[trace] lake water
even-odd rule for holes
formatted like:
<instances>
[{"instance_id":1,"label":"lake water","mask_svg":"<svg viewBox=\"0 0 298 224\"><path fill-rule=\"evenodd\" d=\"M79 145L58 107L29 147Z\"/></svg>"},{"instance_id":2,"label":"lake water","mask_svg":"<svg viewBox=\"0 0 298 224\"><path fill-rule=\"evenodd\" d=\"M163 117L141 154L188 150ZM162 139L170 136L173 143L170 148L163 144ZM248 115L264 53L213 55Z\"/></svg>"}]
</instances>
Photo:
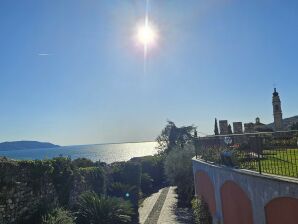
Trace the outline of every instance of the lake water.
<instances>
[{"instance_id":1,"label":"lake water","mask_svg":"<svg viewBox=\"0 0 298 224\"><path fill-rule=\"evenodd\" d=\"M48 159L62 155L63 156L69 156L73 159L83 157L90 159L93 161L97 161L99 160L103 162L110 163L117 161L127 161L134 157L138 157L156 154L158 150L156 149L157 143L155 142L143 142L139 143L132 143L110 144L84 145L82 146L69 146L53 148L41 149L10 150L8 151L0 151L0 156L5 156L9 158L16 159Z\"/></svg>"}]
</instances>

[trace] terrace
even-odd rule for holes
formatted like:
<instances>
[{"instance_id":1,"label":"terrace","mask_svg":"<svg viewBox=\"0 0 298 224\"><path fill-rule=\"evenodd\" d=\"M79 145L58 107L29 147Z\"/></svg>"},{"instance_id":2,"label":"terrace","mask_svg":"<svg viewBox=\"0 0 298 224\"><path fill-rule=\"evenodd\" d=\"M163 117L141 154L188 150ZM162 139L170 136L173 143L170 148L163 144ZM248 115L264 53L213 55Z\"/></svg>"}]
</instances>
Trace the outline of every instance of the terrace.
<instances>
[{"instance_id":1,"label":"terrace","mask_svg":"<svg viewBox=\"0 0 298 224\"><path fill-rule=\"evenodd\" d=\"M196 158L200 159L213 164L226 166L235 168L255 171L261 174L270 174L298 178L298 131L289 131L287 132L281 132L255 133L231 135L224 135L210 136L197 138L195 143L196 147Z\"/></svg>"}]
</instances>

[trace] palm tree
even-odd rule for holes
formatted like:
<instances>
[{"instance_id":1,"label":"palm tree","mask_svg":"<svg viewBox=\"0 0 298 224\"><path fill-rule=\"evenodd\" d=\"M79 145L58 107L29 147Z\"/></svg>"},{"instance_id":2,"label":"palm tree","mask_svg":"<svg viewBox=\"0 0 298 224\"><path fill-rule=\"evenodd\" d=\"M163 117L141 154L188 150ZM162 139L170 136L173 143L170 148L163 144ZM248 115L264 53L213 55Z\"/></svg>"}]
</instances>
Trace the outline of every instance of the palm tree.
<instances>
[{"instance_id":1,"label":"palm tree","mask_svg":"<svg viewBox=\"0 0 298 224\"><path fill-rule=\"evenodd\" d=\"M130 223L132 219L132 216L134 213L130 202L124 200L119 198L104 197L100 197L94 192L84 192L80 197L78 203L78 213L77 211L78 219L78 223L83 224L115 224L115 223L119 224Z\"/></svg>"},{"instance_id":2,"label":"palm tree","mask_svg":"<svg viewBox=\"0 0 298 224\"><path fill-rule=\"evenodd\" d=\"M74 219L70 212L62 208L56 208L46 215L42 217L42 224L75 224Z\"/></svg>"},{"instance_id":3,"label":"palm tree","mask_svg":"<svg viewBox=\"0 0 298 224\"><path fill-rule=\"evenodd\" d=\"M123 198L128 198L128 195L132 195L134 191L135 192L138 191L137 187L135 186L133 186L119 182L113 182L115 183L111 183L110 187L109 185L108 194L109 196Z\"/></svg>"}]
</instances>

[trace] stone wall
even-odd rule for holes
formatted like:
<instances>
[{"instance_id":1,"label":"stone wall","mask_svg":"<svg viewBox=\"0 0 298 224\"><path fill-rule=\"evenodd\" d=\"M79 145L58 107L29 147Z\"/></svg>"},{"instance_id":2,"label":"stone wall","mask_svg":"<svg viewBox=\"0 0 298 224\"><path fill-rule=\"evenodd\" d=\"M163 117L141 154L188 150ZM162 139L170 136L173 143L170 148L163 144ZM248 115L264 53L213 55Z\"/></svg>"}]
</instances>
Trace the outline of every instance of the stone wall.
<instances>
[{"instance_id":1,"label":"stone wall","mask_svg":"<svg viewBox=\"0 0 298 224\"><path fill-rule=\"evenodd\" d=\"M279 223L296 224L298 219L298 179L288 178L271 175L261 175L253 171L229 168L204 162L198 159L193 159L193 168L195 183L196 195L201 195L208 204L213 217L213 223L220 224L224 223L235 224L275 224Z\"/></svg>"},{"instance_id":2,"label":"stone wall","mask_svg":"<svg viewBox=\"0 0 298 224\"><path fill-rule=\"evenodd\" d=\"M17 170L21 168L16 162L10 161L1 161L1 169L0 194L0 223L4 224L11 223L18 223L22 220L26 220L30 218L34 213L38 211L43 204L44 201L51 204L57 202L57 197L53 183L51 183L49 176L45 175L41 176L39 180L34 180L31 173L28 168L22 166L23 170ZM9 172L5 172L6 169Z\"/></svg>"}]
</instances>

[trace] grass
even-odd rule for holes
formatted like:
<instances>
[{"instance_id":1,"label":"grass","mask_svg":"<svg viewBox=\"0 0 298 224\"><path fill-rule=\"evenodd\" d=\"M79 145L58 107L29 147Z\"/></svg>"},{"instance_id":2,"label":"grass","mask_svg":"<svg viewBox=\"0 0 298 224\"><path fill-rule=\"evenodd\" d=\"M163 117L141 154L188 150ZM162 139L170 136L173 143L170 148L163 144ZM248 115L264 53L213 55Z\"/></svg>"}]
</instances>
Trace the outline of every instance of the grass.
<instances>
[{"instance_id":1,"label":"grass","mask_svg":"<svg viewBox=\"0 0 298 224\"><path fill-rule=\"evenodd\" d=\"M260 164L262 173L266 173L278 175L291 177L298 178L298 149L293 149L279 150L275 149L277 150L267 150L263 151L263 156L261 156ZM242 162L240 165L241 168L252 169L252 170L259 171L259 164L256 159L251 159L253 160Z\"/></svg>"}]
</instances>

